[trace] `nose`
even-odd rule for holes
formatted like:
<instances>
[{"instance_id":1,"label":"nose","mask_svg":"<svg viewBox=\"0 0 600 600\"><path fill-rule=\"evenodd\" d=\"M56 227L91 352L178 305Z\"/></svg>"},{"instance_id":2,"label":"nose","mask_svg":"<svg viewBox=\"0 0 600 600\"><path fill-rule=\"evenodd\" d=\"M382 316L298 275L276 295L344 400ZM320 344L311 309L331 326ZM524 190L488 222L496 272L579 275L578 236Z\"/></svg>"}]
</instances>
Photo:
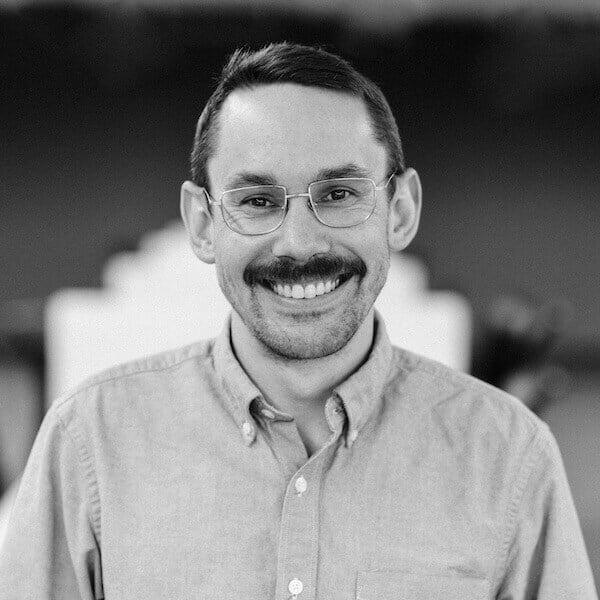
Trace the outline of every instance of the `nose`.
<instances>
[{"instance_id":1,"label":"nose","mask_svg":"<svg viewBox=\"0 0 600 600\"><path fill-rule=\"evenodd\" d=\"M278 257L287 257L300 262L306 261L316 254L325 253L330 250L330 245L327 227L318 221L311 208L308 199L302 196L288 198L287 214L281 226L273 233L274 237L272 249L274 255Z\"/></svg>"}]
</instances>

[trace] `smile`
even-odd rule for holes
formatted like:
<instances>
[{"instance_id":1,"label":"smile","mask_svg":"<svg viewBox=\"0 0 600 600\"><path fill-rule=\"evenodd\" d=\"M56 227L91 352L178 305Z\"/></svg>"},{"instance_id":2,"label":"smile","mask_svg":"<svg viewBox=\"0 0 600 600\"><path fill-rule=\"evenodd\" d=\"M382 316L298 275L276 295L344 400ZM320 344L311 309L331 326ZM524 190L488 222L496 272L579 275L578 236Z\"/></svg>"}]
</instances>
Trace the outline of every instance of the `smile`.
<instances>
[{"instance_id":1,"label":"smile","mask_svg":"<svg viewBox=\"0 0 600 600\"><path fill-rule=\"evenodd\" d=\"M340 285L352 277L350 274L344 274L334 279L315 281L305 283L295 282L297 283L283 282L265 281L266 286L279 296L288 298L301 299L310 299L328 294L334 291Z\"/></svg>"}]
</instances>

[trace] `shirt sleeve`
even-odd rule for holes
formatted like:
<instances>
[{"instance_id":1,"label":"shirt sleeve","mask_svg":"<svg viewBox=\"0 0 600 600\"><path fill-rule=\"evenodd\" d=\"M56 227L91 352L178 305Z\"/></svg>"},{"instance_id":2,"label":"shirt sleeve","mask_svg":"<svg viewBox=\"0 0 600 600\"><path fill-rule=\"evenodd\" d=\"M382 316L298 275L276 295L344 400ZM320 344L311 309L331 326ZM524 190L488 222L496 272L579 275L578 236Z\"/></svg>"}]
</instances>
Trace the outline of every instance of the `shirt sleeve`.
<instances>
[{"instance_id":1,"label":"shirt sleeve","mask_svg":"<svg viewBox=\"0 0 600 600\"><path fill-rule=\"evenodd\" d=\"M547 427L543 426L529 459L525 461L522 473L522 480L518 482L515 503L511 508L513 520L512 533L507 546L505 566L497 600L597 600L593 577L582 534L559 449L554 438Z\"/></svg>"},{"instance_id":2,"label":"shirt sleeve","mask_svg":"<svg viewBox=\"0 0 600 600\"><path fill-rule=\"evenodd\" d=\"M93 486L91 462L82 447L61 422L55 402L47 413L38 433L19 487L8 523L5 539L0 551L0 600L22 600L26 598L62 600L86 600L103 598L98 530L99 515L94 515L92 497Z\"/></svg>"}]
</instances>

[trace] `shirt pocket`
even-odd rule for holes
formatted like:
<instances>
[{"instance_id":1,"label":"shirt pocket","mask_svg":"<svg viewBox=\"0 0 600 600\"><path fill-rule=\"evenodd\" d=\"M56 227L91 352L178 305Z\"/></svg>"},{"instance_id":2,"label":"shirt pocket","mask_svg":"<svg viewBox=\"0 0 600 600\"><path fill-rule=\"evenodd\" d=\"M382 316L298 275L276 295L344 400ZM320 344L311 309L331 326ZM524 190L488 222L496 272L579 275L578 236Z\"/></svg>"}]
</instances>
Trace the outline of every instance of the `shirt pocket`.
<instances>
[{"instance_id":1,"label":"shirt pocket","mask_svg":"<svg viewBox=\"0 0 600 600\"><path fill-rule=\"evenodd\" d=\"M389 571L379 571L377 572L359 572L357 580L356 600L485 600L488 596L488 581L481 578L449 575L429 574Z\"/></svg>"}]
</instances>

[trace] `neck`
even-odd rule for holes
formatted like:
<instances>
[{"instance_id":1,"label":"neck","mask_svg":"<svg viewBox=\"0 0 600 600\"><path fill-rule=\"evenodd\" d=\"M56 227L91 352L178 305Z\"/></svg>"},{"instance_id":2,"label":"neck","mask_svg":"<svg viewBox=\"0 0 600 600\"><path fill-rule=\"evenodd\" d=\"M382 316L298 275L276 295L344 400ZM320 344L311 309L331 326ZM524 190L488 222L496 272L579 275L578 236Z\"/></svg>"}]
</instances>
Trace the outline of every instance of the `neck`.
<instances>
[{"instance_id":1,"label":"neck","mask_svg":"<svg viewBox=\"0 0 600 600\"><path fill-rule=\"evenodd\" d=\"M269 403L278 409L297 419L307 419L310 414L317 415L323 420L323 406L335 387L357 370L366 359L373 343L374 327L374 312L372 308L371 311L349 342L336 353L322 358L297 360L276 355L254 336L245 325L237 313L233 310L231 326L232 344L239 362Z\"/></svg>"}]
</instances>

